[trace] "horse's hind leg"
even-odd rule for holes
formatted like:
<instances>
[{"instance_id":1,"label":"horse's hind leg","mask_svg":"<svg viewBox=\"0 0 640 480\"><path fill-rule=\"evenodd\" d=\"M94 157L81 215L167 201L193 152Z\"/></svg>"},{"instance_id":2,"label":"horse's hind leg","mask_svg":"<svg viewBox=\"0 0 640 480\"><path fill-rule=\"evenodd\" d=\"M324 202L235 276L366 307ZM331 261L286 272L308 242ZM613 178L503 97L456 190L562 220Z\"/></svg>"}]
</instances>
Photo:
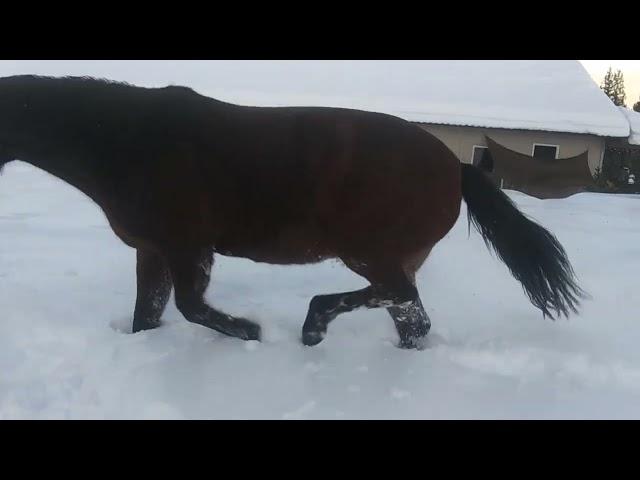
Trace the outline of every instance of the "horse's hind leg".
<instances>
[{"instance_id":1,"label":"horse's hind leg","mask_svg":"<svg viewBox=\"0 0 640 480\"><path fill-rule=\"evenodd\" d=\"M402 348L414 348L421 349L425 347L425 339L431 327L431 323L419 297L405 305L399 306L394 306L386 308L394 321L396 329L400 338L400 342L399 346Z\"/></svg>"},{"instance_id":2,"label":"horse's hind leg","mask_svg":"<svg viewBox=\"0 0 640 480\"><path fill-rule=\"evenodd\" d=\"M155 328L160 325L160 318L169 300L172 288L172 281L166 261L160 254L147 250L137 249L137 294L132 331L134 333Z\"/></svg>"},{"instance_id":3,"label":"horse's hind leg","mask_svg":"<svg viewBox=\"0 0 640 480\"><path fill-rule=\"evenodd\" d=\"M360 308L397 308L393 311L398 314L398 319L403 322L405 317L411 314L412 318L416 316L412 307L419 304L419 299L416 287L401 269L390 269L382 273L366 276L372 281L372 285L362 290L337 294L316 296L312 299L303 329L303 343L309 346L318 344L324 339L329 323L339 315ZM402 333L403 343L407 346L412 345L417 348L420 342L417 336L424 337L429 330L422 328L405 328L403 324Z\"/></svg>"},{"instance_id":4,"label":"horse's hind leg","mask_svg":"<svg viewBox=\"0 0 640 480\"><path fill-rule=\"evenodd\" d=\"M431 322L424 308L419 295L416 295L416 299L408 304L401 306L394 306L387 309L394 322L400 341L399 347L403 348L414 348L421 349L425 347L425 340L431 326ZM404 270L408 272L413 272L409 277L410 281L415 285L415 273L422 265L430 253L432 248L427 248L411 257L410 261L406 261Z\"/></svg>"},{"instance_id":5,"label":"horse's hind leg","mask_svg":"<svg viewBox=\"0 0 640 480\"><path fill-rule=\"evenodd\" d=\"M204 294L210 280L210 273L213 262L213 249L193 249L169 254L170 269L175 288L175 298L177 307L188 321L205 326L230 336L240 338L244 340L260 340L260 326L246 319L233 317L214 309L207 305L204 299Z\"/></svg>"}]
</instances>

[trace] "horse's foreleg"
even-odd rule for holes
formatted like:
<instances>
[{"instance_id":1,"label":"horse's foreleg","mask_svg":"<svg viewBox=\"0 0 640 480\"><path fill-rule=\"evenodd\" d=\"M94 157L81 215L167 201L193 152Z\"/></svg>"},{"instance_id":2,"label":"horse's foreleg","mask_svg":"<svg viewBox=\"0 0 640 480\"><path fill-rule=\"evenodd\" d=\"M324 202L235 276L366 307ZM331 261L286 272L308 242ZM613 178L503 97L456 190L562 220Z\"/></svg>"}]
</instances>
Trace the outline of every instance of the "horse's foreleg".
<instances>
[{"instance_id":1,"label":"horse's foreleg","mask_svg":"<svg viewBox=\"0 0 640 480\"><path fill-rule=\"evenodd\" d=\"M260 340L260 326L246 319L233 317L210 307L204 300L204 294L210 280L210 273L213 262L213 249L201 249L175 252L170 255L170 269L175 287L175 294L176 306L188 321L208 327L227 335L245 340Z\"/></svg>"},{"instance_id":2,"label":"horse's foreleg","mask_svg":"<svg viewBox=\"0 0 640 480\"><path fill-rule=\"evenodd\" d=\"M413 312L412 305L416 305L419 300L417 289L404 275L400 274L394 277L394 281L387 281L357 291L337 294L316 296L312 299L303 329L302 339L304 344L309 346L318 344L324 339L329 323L339 315L361 308L398 308L397 312ZM403 340L408 346L412 341L415 348L419 344L418 339L411 340L412 335L420 335L424 337L428 331L413 328L409 329L402 329L401 337L405 333Z\"/></svg>"},{"instance_id":3,"label":"horse's foreleg","mask_svg":"<svg viewBox=\"0 0 640 480\"><path fill-rule=\"evenodd\" d=\"M172 282L167 263L161 255L148 250L138 249L137 254L137 294L132 331L134 333L155 328L160 325L160 318L169 300L172 287Z\"/></svg>"}]
</instances>

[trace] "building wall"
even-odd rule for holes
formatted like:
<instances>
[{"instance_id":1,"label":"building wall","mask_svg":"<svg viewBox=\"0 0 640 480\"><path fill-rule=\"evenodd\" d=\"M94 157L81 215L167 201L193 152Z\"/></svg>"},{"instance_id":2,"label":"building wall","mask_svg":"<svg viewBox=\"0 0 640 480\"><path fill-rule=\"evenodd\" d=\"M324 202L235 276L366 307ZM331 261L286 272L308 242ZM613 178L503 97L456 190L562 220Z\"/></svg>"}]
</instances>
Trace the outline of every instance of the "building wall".
<instances>
[{"instance_id":1,"label":"building wall","mask_svg":"<svg viewBox=\"0 0 640 480\"><path fill-rule=\"evenodd\" d=\"M438 138L450 148L463 163L472 163L473 145L486 146L484 135L490 136L493 140L514 151L528 155L532 155L534 143L559 145L558 159L576 156L588 149L588 162L592 175L601 164L605 143L604 138L592 135L535 131L498 129L426 124L420 124L420 126Z\"/></svg>"}]
</instances>

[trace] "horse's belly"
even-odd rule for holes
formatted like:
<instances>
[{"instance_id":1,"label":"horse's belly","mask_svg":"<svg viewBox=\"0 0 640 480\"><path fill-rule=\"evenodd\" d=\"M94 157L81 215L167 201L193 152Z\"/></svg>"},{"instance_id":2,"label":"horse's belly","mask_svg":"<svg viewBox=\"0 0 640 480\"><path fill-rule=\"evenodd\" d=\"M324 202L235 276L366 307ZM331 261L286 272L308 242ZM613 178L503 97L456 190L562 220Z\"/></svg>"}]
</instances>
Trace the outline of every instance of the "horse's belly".
<instances>
[{"instance_id":1,"label":"horse's belly","mask_svg":"<svg viewBox=\"0 0 640 480\"><path fill-rule=\"evenodd\" d=\"M249 259L255 262L277 265L300 265L318 263L331 257L330 255L309 254L299 253L301 254L284 253L276 251L269 251L250 249L220 249L216 248L216 253L224 256Z\"/></svg>"},{"instance_id":2,"label":"horse's belly","mask_svg":"<svg viewBox=\"0 0 640 480\"><path fill-rule=\"evenodd\" d=\"M218 253L226 256L247 258L260 263L280 264L284 265L291 264L302 264L317 263L333 256L326 246L322 235L309 229L297 228L290 228L281 231L277 234L245 235L236 235L234 240L228 239L217 242L214 249Z\"/></svg>"}]
</instances>

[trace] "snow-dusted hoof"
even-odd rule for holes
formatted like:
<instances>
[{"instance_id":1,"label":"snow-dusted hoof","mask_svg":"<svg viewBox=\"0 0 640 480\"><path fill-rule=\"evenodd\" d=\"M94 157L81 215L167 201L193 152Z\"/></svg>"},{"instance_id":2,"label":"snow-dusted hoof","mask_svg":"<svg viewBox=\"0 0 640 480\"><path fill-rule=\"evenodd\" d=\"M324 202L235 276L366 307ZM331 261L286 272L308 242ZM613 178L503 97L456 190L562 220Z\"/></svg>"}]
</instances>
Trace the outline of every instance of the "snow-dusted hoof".
<instances>
[{"instance_id":1,"label":"snow-dusted hoof","mask_svg":"<svg viewBox=\"0 0 640 480\"><path fill-rule=\"evenodd\" d=\"M427 348L427 338L430 328L430 324L425 323L411 324L404 322L396 322L396 328L400 337L398 347L402 349L410 349L423 350Z\"/></svg>"},{"instance_id":2,"label":"snow-dusted hoof","mask_svg":"<svg viewBox=\"0 0 640 480\"><path fill-rule=\"evenodd\" d=\"M316 330L303 330L302 337L302 341L305 346L313 346L317 345L323 341L326 335L326 331Z\"/></svg>"},{"instance_id":3,"label":"snow-dusted hoof","mask_svg":"<svg viewBox=\"0 0 640 480\"><path fill-rule=\"evenodd\" d=\"M146 323L141 322L137 323L134 321L132 328L132 334L135 334L140 332L145 331L156 329L162 326L162 322Z\"/></svg>"},{"instance_id":4,"label":"snow-dusted hoof","mask_svg":"<svg viewBox=\"0 0 640 480\"><path fill-rule=\"evenodd\" d=\"M234 317L230 322L212 328L228 336L240 339L246 341L261 341L261 326L247 319Z\"/></svg>"},{"instance_id":5,"label":"snow-dusted hoof","mask_svg":"<svg viewBox=\"0 0 640 480\"><path fill-rule=\"evenodd\" d=\"M242 325L239 329L237 337L243 340L248 341L261 341L262 335L261 329L260 325L245 319L240 319Z\"/></svg>"},{"instance_id":6,"label":"snow-dusted hoof","mask_svg":"<svg viewBox=\"0 0 640 480\"><path fill-rule=\"evenodd\" d=\"M401 349L405 349L424 350L427 348L427 335L420 337L413 337L401 339L397 347Z\"/></svg>"},{"instance_id":7,"label":"snow-dusted hoof","mask_svg":"<svg viewBox=\"0 0 640 480\"><path fill-rule=\"evenodd\" d=\"M407 305L395 306L387 309L394 321L400 340L398 347L404 349L408 349L423 350L427 348L427 336L431 327L431 322L424 308L419 298Z\"/></svg>"}]
</instances>

